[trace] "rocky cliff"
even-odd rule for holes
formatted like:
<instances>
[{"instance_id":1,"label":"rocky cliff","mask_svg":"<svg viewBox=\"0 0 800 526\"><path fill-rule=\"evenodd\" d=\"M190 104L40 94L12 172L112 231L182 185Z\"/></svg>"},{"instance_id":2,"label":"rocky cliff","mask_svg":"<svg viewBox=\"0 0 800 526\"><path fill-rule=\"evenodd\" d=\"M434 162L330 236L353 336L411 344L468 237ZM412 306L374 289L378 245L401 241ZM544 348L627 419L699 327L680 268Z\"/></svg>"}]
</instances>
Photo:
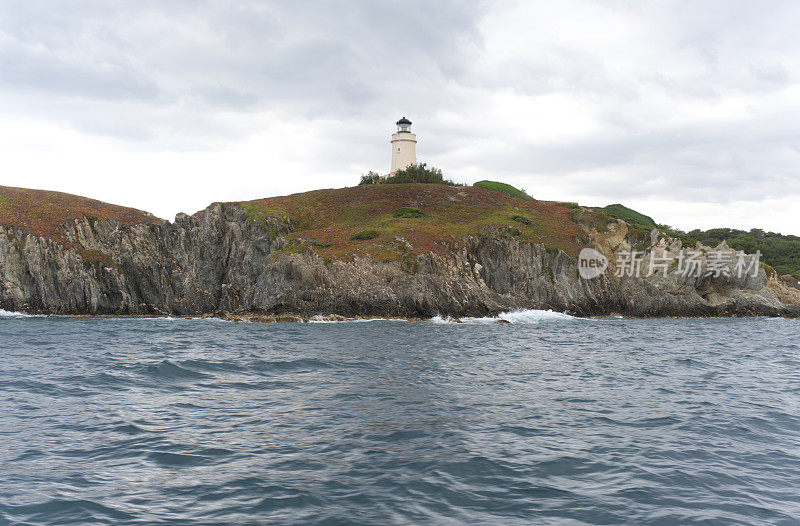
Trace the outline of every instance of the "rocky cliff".
<instances>
[{"instance_id":1,"label":"rocky cliff","mask_svg":"<svg viewBox=\"0 0 800 526\"><path fill-rule=\"evenodd\" d=\"M593 245L611 261L607 273L593 279L580 278L576 254L533 238L544 230L534 228L524 235L528 216L509 215L520 228L487 221L481 228L440 236L435 250L419 249L422 227L410 222L405 235L382 235L374 251L355 249L344 255L314 249L331 245L313 240L320 234L294 214L258 213L248 203L214 204L193 216L179 214L173 223L149 217L141 222L82 216L59 222L57 235L39 235L22 223L0 225L0 307L6 310L60 314L114 314L118 315L242 313L313 315L428 317L436 315L483 316L521 308L552 309L582 315L620 314L638 316L775 315L796 316L800 311L800 294L770 278L762 264L743 277L709 273L708 247L696 247L701 252L699 277L682 278L668 270L679 257L680 243L653 232L646 244L621 220L601 228L573 213L568 239ZM616 275L619 255L638 248L646 257L658 257L663 271L647 277ZM473 189L448 189L441 195L458 200ZM530 224L545 220L541 214L530 208ZM510 201L513 211L541 205L519 205ZM417 196L411 204L425 204L424 198Z\"/></svg>"}]
</instances>

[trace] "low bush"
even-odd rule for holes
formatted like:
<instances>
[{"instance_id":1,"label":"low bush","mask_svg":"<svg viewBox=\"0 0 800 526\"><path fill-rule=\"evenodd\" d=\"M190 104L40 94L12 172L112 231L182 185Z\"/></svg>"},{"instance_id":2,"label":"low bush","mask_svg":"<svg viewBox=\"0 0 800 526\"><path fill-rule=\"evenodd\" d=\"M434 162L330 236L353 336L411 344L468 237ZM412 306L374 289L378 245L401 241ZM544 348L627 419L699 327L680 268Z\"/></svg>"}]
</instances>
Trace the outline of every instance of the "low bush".
<instances>
[{"instance_id":1,"label":"low bush","mask_svg":"<svg viewBox=\"0 0 800 526\"><path fill-rule=\"evenodd\" d=\"M579 209L580 207L578 203L574 202L553 202L554 205L563 207L571 209Z\"/></svg>"},{"instance_id":2,"label":"low bush","mask_svg":"<svg viewBox=\"0 0 800 526\"><path fill-rule=\"evenodd\" d=\"M528 200L532 199L525 192L505 183L485 180L484 181L480 181L473 184L474 187L479 187L502 192L510 196Z\"/></svg>"},{"instance_id":3,"label":"low bush","mask_svg":"<svg viewBox=\"0 0 800 526\"><path fill-rule=\"evenodd\" d=\"M382 177L375 172L371 171L361 177L359 185L382 184L398 184L417 183L440 184L455 186L460 186L452 181L444 178L441 170L434 167L427 168L426 162L409 166L405 169L399 170L393 175Z\"/></svg>"},{"instance_id":4,"label":"low bush","mask_svg":"<svg viewBox=\"0 0 800 526\"><path fill-rule=\"evenodd\" d=\"M398 171L393 175L381 181L385 184L422 183L456 185L452 180L445 180L441 170L434 167L428 168L425 162L420 164L412 165L404 169Z\"/></svg>"},{"instance_id":5,"label":"low bush","mask_svg":"<svg viewBox=\"0 0 800 526\"><path fill-rule=\"evenodd\" d=\"M351 239L358 240L367 240L372 239L378 236L379 232L375 230L365 230L355 234Z\"/></svg>"},{"instance_id":6,"label":"low bush","mask_svg":"<svg viewBox=\"0 0 800 526\"><path fill-rule=\"evenodd\" d=\"M411 207L402 207L394 212L394 217L401 218L418 218L424 216L423 212L419 208Z\"/></svg>"}]
</instances>

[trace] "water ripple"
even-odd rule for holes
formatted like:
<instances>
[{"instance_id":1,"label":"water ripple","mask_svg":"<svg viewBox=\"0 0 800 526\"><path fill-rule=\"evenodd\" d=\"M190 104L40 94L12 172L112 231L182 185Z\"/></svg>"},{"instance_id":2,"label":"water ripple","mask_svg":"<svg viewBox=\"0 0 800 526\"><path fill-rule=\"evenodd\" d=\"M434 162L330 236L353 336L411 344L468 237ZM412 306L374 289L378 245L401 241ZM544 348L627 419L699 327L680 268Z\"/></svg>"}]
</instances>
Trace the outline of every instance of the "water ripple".
<instances>
[{"instance_id":1,"label":"water ripple","mask_svg":"<svg viewBox=\"0 0 800 526\"><path fill-rule=\"evenodd\" d=\"M112 319L23 317L0 313L0 441L0 524L607 524L800 524L800 345L800 321L757 319L659 320L577 319L552 313L528 311L506 315L511 325L476 319L399 323L238 324L179 319Z\"/></svg>"}]
</instances>

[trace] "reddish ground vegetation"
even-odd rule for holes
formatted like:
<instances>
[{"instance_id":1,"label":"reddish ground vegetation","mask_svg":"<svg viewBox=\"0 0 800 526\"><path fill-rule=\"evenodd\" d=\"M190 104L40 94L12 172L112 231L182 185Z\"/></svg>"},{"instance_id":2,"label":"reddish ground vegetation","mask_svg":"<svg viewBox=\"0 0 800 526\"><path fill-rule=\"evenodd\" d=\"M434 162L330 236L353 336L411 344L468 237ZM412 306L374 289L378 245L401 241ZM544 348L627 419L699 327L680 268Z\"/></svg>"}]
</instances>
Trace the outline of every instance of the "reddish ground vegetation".
<instances>
[{"instance_id":1,"label":"reddish ground vegetation","mask_svg":"<svg viewBox=\"0 0 800 526\"><path fill-rule=\"evenodd\" d=\"M583 243L583 231L571 218L570 208L534 200L525 200L507 195L499 191L476 187L460 187L432 184L399 184L395 185L366 185L349 188L321 190L239 203L247 209L250 220L261 221L271 216L292 217L301 227L289 236L295 241L286 250L314 250L326 258L347 258L359 255L388 260L401 258L405 250L398 247L395 238L401 237L412 245L414 253L432 252L443 254L452 253L461 237L494 227L525 242L542 243L552 248L559 248L576 255ZM395 217L395 212L402 207L416 207L425 215L418 218ZM367 230L379 231L377 238L367 240L353 239L354 234ZM530 219L520 223L520 218Z\"/></svg>"},{"instance_id":2,"label":"reddish ground vegetation","mask_svg":"<svg viewBox=\"0 0 800 526\"><path fill-rule=\"evenodd\" d=\"M476 234L491 229L495 234L512 236L523 242L538 243L575 255L585 243L585 234L573 220L573 210L568 206L513 197L499 191L477 187L463 187L432 184L399 184L395 185L368 185L349 188L321 190L239 203L246 209L250 220L262 222L270 216L291 217L297 226L284 252L312 250L329 259L348 259L359 255L381 260L402 259L408 252L449 254L458 248L460 239L467 234ZM19 228L26 234L39 235L67 244L61 225L78 219L114 219L126 226L158 221L154 216L142 211L63 193L0 186L0 225ZM397 217L398 210L404 207L418 208L422 215L418 217ZM373 230L379 233L372 239L357 239L357 234ZM86 253L86 261L108 264ZM397 238L405 240L411 247L399 242Z\"/></svg>"},{"instance_id":3,"label":"reddish ground vegetation","mask_svg":"<svg viewBox=\"0 0 800 526\"><path fill-rule=\"evenodd\" d=\"M85 217L91 219L114 219L127 226L158 221L156 217L146 212L60 192L37 190L0 186L0 225L19 228L26 234L38 235L63 243L67 242L61 225Z\"/></svg>"}]
</instances>

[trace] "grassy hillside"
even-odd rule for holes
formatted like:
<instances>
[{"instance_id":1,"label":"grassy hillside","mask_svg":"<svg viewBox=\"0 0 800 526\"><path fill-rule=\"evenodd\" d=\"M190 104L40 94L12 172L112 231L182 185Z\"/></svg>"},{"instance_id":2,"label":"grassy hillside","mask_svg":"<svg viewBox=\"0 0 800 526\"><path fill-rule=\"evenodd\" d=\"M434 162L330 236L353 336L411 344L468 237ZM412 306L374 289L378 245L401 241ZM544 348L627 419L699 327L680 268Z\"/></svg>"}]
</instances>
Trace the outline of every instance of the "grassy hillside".
<instances>
[{"instance_id":1,"label":"grassy hillside","mask_svg":"<svg viewBox=\"0 0 800 526\"><path fill-rule=\"evenodd\" d=\"M612 204L598 210L614 218L623 220L632 225L641 228L648 229L652 229L656 227L655 221L650 217L628 208L621 204Z\"/></svg>"},{"instance_id":2,"label":"grassy hillside","mask_svg":"<svg viewBox=\"0 0 800 526\"><path fill-rule=\"evenodd\" d=\"M290 250L314 250L324 257L341 258L364 254L383 261L401 258L405 250L398 248L394 238L401 237L411 244L414 252L450 253L456 240L464 235L495 227L505 235L514 236L523 241L542 243L574 255L582 248L584 234L570 218L570 209L533 200L523 200L480 187L459 187L431 184L400 184L396 185L367 185L350 188L322 190L239 203L247 209L250 219L260 221L269 216L291 217L300 223L300 228L290 236L294 243ZM405 206L418 209L419 213L409 214ZM377 236L371 237L371 231L377 232Z\"/></svg>"},{"instance_id":3,"label":"grassy hillside","mask_svg":"<svg viewBox=\"0 0 800 526\"><path fill-rule=\"evenodd\" d=\"M27 234L38 235L66 243L61 224L83 218L98 219L115 219L128 226L159 220L146 212L60 192L37 190L0 186L0 225L20 228Z\"/></svg>"},{"instance_id":4,"label":"grassy hillside","mask_svg":"<svg viewBox=\"0 0 800 526\"><path fill-rule=\"evenodd\" d=\"M526 200L532 199L523 191L518 189L511 185L505 183L486 180L475 182L473 186L502 192L510 196Z\"/></svg>"}]
</instances>

